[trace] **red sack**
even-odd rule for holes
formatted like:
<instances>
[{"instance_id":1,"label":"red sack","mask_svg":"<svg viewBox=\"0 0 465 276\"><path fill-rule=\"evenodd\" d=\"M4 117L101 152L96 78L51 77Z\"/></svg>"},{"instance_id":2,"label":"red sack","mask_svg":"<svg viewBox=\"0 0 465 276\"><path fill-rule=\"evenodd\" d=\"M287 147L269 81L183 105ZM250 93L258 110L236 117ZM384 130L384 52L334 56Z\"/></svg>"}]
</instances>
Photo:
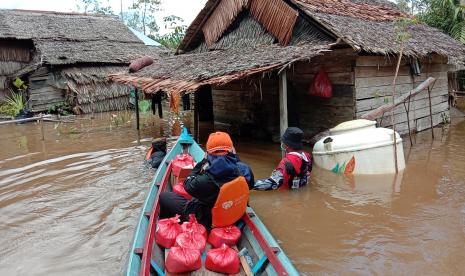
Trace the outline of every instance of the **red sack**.
<instances>
[{"instance_id":1,"label":"red sack","mask_svg":"<svg viewBox=\"0 0 465 276\"><path fill-rule=\"evenodd\" d=\"M332 84L323 66L321 66L319 71L315 76L308 93L309 95L314 96L326 98L331 98L332 96Z\"/></svg>"},{"instance_id":2,"label":"red sack","mask_svg":"<svg viewBox=\"0 0 465 276\"><path fill-rule=\"evenodd\" d=\"M206 229L202 224L198 223L196 218L195 215L196 214L189 214L189 222L185 222L181 225L183 233L184 232L193 232L198 233L204 236L206 240L208 234Z\"/></svg>"},{"instance_id":3,"label":"red sack","mask_svg":"<svg viewBox=\"0 0 465 276\"><path fill-rule=\"evenodd\" d=\"M179 183L174 186L173 185L172 191L177 194L184 197L184 198L188 200L192 199L192 196L185 190L183 182L179 182Z\"/></svg>"},{"instance_id":4,"label":"red sack","mask_svg":"<svg viewBox=\"0 0 465 276\"><path fill-rule=\"evenodd\" d=\"M212 249L208 251L206 257L205 266L208 270L220 273L229 274L238 274L240 271L240 261L239 256L237 251L223 244L221 248Z\"/></svg>"},{"instance_id":5,"label":"red sack","mask_svg":"<svg viewBox=\"0 0 465 276\"><path fill-rule=\"evenodd\" d=\"M239 228L233 225L229 226L220 228L215 228L211 230L210 235L208 239L208 241L213 247L218 248L225 244L232 247L232 246L236 245L239 240L241 236L241 232Z\"/></svg>"},{"instance_id":6,"label":"red sack","mask_svg":"<svg viewBox=\"0 0 465 276\"><path fill-rule=\"evenodd\" d=\"M194 271L200 269L202 265L200 252L197 250L183 248L177 247L172 247L169 252L165 262L165 266L166 270L170 273L184 273Z\"/></svg>"},{"instance_id":7,"label":"red sack","mask_svg":"<svg viewBox=\"0 0 465 276\"><path fill-rule=\"evenodd\" d=\"M180 175L181 170L184 168L188 168L192 169L194 167L195 163L195 162L192 156L188 154L178 154L174 160L172 162L172 172L174 176L179 177Z\"/></svg>"},{"instance_id":8,"label":"red sack","mask_svg":"<svg viewBox=\"0 0 465 276\"><path fill-rule=\"evenodd\" d=\"M174 245L176 238L182 231L181 225L178 223L180 222L179 215L172 218L162 219L157 223L156 232L156 238L155 240L157 244L165 248L170 248Z\"/></svg>"},{"instance_id":9,"label":"red sack","mask_svg":"<svg viewBox=\"0 0 465 276\"><path fill-rule=\"evenodd\" d=\"M132 61L131 62L129 66L129 72L136 72L143 68L152 64L153 63L153 59L149 56L146 56L142 57Z\"/></svg>"},{"instance_id":10,"label":"red sack","mask_svg":"<svg viewBox=\"0 0 465 276\"><path fill-rule=\"evenodd\" d=\"M205 248L206 244L206 237L203 235L199 233L193 232L183 232L177 236L175 244L176 247L180 247L184 248L191 249L199 250L199 252L203 252Z\"/></svg>"}]
</instances>

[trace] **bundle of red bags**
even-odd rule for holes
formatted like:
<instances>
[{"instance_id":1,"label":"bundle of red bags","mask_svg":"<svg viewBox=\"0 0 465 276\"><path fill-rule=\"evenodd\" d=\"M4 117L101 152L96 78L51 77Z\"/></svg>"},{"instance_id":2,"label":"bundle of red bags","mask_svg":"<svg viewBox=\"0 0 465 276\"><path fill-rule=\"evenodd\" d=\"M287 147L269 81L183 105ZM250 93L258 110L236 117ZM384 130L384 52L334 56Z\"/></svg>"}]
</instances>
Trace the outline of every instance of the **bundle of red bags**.
<instances>
[{"instance_id":1,"label":"bundle of red bags","mask_svg":"<svg viewBox=\"0 0 465 276\"><path fill-rule=\"evenodd\" d=\"M205 236L199 233L194 232L190 231L192 232L184 232L178 235L176 239L175 246L190 249L195 249L200 251L198 252L203 252L205 248L206 244L206 240Z\"/></svg>"},{"instance_id":2,"label":"bundle of red bags","mask_svg":"<svg viewBox=\"0 0 465 276\"><path fill-rule=\"evenodd\" d=\"M208 238L208 241L213 247L218 248L222 246L224 244L231 247L237 244L241 236L241 232L239 228L234 225L233 225L225 227L212 229L212 230Z\"/></svg>"},{"instance_id":3,"label":"bundle of red bags","mask_svg":"<svg viewBox=\"0 0 465 276\"><path fill-rule=\"evenodd\" d=\"M197 220L195 216L195 214L189 214L189 222L184 222L181 226L183 232L193 232L201 234L205 237L205 240L208 236L206 228L201 224L197 222Z\"/></svg>"},{"instance_id":4,"label":"bundle of red bags","mask_svg":"<svg viewBox=\"0 0 465 276\"><path fill-rule=\"evenodd\" d=\"M194 214L189 214L189 221L180 225L179 214L172 218L162 219L157 223L156 238L156 243L165 248L171 248L167 256L165 264L166 270L171 273L184 273L194 271L200 269L202 265L201 259L201 255L205 248L207 240L207 231L205 227L198 223ZM215 248L208 251L205 265L207 269L216 272L228 274L235 274L239 273L240 267L239 257L237 251L229 247L236 245L241 236L240 229L234 225L225 227L212 229L207 241Z\"/></svg>"},{"instance_id":5,"label":"bundle of red bags","mask_svg":"<svg viewBox=\"0 0 465 276\"><path fill-rule=\"evenodd\" d=\"M194 167L195 163L195 162L192 156L188 154L178 154L172 162L172 172L174 176L179 177L180 173L183 168L188 168L192 169Z\"/></svg>"},{"instance_id":6,"label":"bundle of red bags","mask_svg":"<svg viewBox=\"0 0 465 276\"><path fill-rule=\"evenodd\" d=\"M162 219L158 221L156 231L156 237L155 242L162 247L167 248L171 248L174 244L177 236L182 232L182 228L180 224L179 215L172 218Z\"/></svg>"},{"instance_id":7,"label":"bundle of red bags","mask_svg":"<svg viewBox=\"0 0 465 276\"><path fill-rule=\"evenodd\" d=\"M180 231L175 238L175 246L170 248L165 264L167 271L171 273L183 273L198 270L201 266L201 253L205 250L207 235L207 231L205 227L197 222L195 215L191 214L189 217L189 222L185 222L181 225L178 224ZM179 216L174 217L178 218Z\"/></svg>"},{"instance_id":8,"label":"bundle of red bags","mask_svg":"<svg viewBox=\"0 0 465 276\"><path fill-rule=\"evenodd\" d=\"M235 274L239 273L240 269L240 262L238 252L224 244L223 243L222 247L214 249L209 250L206 257L205 266L207 269L212 271L227 274Z\"/></svg>"},{"instance_id":9,"label":"bundle of red bags","mask_svg":"<svg viewBox=\"0 0 465 276\"><path fill-rule=\"evenodd\" d=\"M173 273L183 273L193 271L200 269L202 265L201 258L201 254L199 250L185 248L179 247L172 247L169 252L165 263L165 267L168 272Z\"/></svg>"}]
</instances>

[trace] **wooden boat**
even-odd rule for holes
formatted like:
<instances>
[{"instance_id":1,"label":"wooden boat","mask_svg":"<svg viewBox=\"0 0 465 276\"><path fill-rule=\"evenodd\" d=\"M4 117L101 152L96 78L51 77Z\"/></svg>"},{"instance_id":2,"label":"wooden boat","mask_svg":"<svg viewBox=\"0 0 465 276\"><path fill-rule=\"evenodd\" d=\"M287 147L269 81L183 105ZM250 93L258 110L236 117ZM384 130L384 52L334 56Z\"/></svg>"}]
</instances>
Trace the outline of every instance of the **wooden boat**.
<instances>
[{"instance_id":1,"label":"wooden boat","mask_svg":"<svg viewBox=\"0 0 465 276\"><path fill-rule=\"evenodd\" d=\"M182 134L169 152L156 172L151 185L149 193L143 206L142 212L136 229L132 246L129 254L126 275L131 276L141 275L145 276L154 275L168 275L164 269L165 250L161 248L154 242L157 220L159 209L159 196L162 191L170 189L171 162L179 153L187 152L193 157L196 162L201 161L205 154L201 147L187 134L187 130L184 129ZM240 275L300 275L291 262L262 222L250 206L247 211L237 225L242 229L242 236L237 246L240 251L240 258L242 266ZM191 273L193 275L222 275L217 273L206 270L204 269Z\"/></svg>"}]
</instances>

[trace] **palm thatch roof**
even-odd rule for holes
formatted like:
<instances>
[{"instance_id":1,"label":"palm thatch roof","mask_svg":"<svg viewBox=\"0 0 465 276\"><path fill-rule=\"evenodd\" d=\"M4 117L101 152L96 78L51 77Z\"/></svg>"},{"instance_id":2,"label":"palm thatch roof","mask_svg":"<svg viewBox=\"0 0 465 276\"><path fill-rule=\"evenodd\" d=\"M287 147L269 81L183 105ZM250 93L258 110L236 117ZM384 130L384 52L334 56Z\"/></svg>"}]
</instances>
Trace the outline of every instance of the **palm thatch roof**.
<instances>
[{"instance_id":1,"label":"palm thatch roof","mask_svg":"<svg viewBox=\"0 0 465 276\"><path fill-rule=\"evenodd\" d=\"M364 51L376 54L397 54L400 50L400 45L397 41L395 26L398 19L409 16L398 9L394 3L386 0L282 0L298 11L300 16L327 31L335 37L340 39L358 51ZM456 40L436 29L423 24L413 24L408 29L411 38L405 46L405 54L412 56L423 56L434 53L449 57L453 61L462 61L465 56L464 46ZM222 1L218 0L209 0L188 29L185 37L179 47L178 52L192 51L203 39L202 27L207 19ZM249 0L250 3L261 2L258 0Z\"/></svg>"},{"instance_id":2,"label":"palm thatch roof","mask_svg":"<svg viewBox=\"0 0 465 276\"><path fill-rule=\"evenodd\" d=\"M375 1L357 0L290 0L299 8L356 50L361 50L372 53L386 55L399 53L401 46L397 39L396 23L398 19L411 17L398 10L396 6L391 2L379 0ZM436 53L450 58L451 62L461 62L465 56L465 47L457 41L439 30L421 23L416 23L407 27L410 38L406 43L404 49L404 54L411 56L425 56L429 54Z\"/></svg>"},{"instance_id":3,"label":"palm thatch roof","mask_svg":"<svg viewBox=\"0 0 465 276\"><path fill-rule=\"evenodd\" d=\"M144 55L156 55L157 51L147 47L117 18L113 16L95 15L19 10L0 10L0 40L31 40L42 63L53 65L60 65L86 63L99 64L128 64L133 58Z\"/></svg>"},{"instance_id":4,"label":"palm thatch roof","mask_svg":"<svg viewBox=\"0 0 465 276\"><path fill-rule=\"evenodd\" d=\"M117 82L133 85L140 88L147 93L153 93L161 90L169 92L192 92L197 90L201 86L210 84L221 85L236 79L241 79L251 75L276 69L298 60L308 60L313 57L320 54L328 49L329 45L307 43L299 45L284 47L273 45L257 47L240 48L232 48L225 50L217 50L215 51L166 57L156 61L151 65L134 74L116 74L110 75L110 79Z\"/></svg>"},{"instance_id":5,"label":"palm thatch roof","mask_svg":"<svg viewBox=\"0 0 465 276\"><path fill-rule=\"evenodd\" d=\"M180 55L160 59L150 66L134 74L125 73L110 76L114 81L139 86L145 91L151 93L159 90L172 91L193 91L205 84L221 84L257 73L278 69L295 61L310 58L330 49L334 46L350 47L357 51L386 55L399 53L401 46L396 40L397 35L395 27L398 19L410 16L401 11L392 3L386 0L209 0L188 29L185 37L177 50ZM411 56L424 56L435 53L448 57L453 61L461 61L465 56L465 47L461 44L438 30L423 24L415 24L408 27L411 38L404 46L404 54Z\"/></svg>"}]
</instances>

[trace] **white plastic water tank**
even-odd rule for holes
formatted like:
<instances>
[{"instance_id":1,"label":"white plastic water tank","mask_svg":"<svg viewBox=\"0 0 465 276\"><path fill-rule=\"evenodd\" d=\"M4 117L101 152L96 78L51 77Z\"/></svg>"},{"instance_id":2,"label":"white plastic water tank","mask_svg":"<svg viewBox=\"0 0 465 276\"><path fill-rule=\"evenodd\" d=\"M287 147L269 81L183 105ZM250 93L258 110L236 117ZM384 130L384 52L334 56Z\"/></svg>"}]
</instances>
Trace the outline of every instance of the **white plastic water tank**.
<instances>
[{"instance_id":1,"label":"white plastic water tank","mask_svg":"<svg viewBox=\"0 0 465 276\"><path fill-rule=\"evenodd\" d=\"M376 122L362 119L342 123L330 130L330 135L320 140L314 145L313 156L315 164L325 169L338 173L369 174L378 174L395 173L394 147L393 137L394 131L386 128L376 128ZM403 150L402 139L396 131L398 167L402 171L405 167L405 162Z\"/></svg>"}]
</instances>

